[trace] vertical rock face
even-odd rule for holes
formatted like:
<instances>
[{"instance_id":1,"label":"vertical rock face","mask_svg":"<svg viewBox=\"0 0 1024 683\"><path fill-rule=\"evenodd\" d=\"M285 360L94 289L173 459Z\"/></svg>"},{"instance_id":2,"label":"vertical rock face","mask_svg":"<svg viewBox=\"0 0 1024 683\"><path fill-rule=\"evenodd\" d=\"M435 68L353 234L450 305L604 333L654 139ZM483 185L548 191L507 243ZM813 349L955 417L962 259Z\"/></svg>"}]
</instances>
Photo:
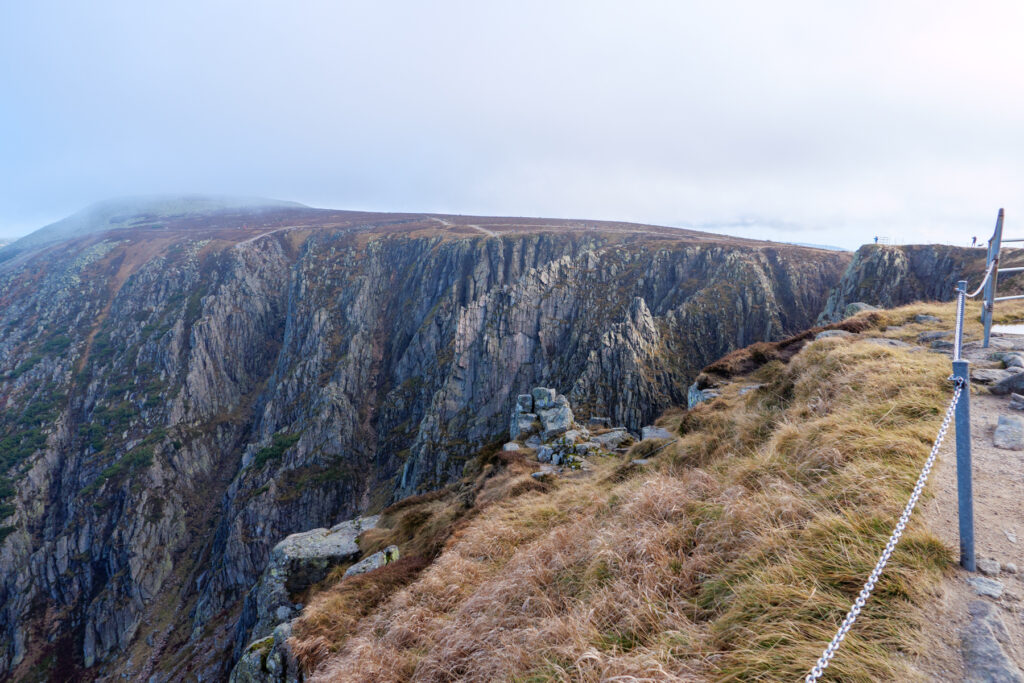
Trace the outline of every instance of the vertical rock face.
<instances>
[{"instance_id":1,"label":"vertical rock face","mask_svg":"<svg viewBox=\"0 0 1024 683\"><path fill-rule=\"evenodd\" d=\"M904 246L864 245L857 251L837 287L833 289L818 320L821 324L841 320L848 305L859 302L882 307L893 307L920 300L953 300L957 280L968 279L972 287L979 284L985 269L985 250L938 245L910 245Z\"/></svg>"},{"instance_id":2,"label":"vertical rock face","mask_svg":"<svg viewBox=\"0 0 1024 683\"><path fill-rule=\"evenodd\" d=\"M491 222L499 237L437 218L281 210L257 231L226 214L199 219L153 218L132 230L94 231L76 240L0 254L0 677L39 667L52 649L62 670L177 680L187 668L208 678L225 676L235 656L235 633L248 596L278 541L292 533L330 524L452 480L480 447L506 435L518 395L539 384L567 394L580 420L599 415L637 431L670 404L682 402L697 370L733 348L797 331L811 324L849 257L832 252L774 246L638 226ZM523 410L523 429L535 428L533 415L563 408L554 404Z\"/></svg>"}]
</instances>

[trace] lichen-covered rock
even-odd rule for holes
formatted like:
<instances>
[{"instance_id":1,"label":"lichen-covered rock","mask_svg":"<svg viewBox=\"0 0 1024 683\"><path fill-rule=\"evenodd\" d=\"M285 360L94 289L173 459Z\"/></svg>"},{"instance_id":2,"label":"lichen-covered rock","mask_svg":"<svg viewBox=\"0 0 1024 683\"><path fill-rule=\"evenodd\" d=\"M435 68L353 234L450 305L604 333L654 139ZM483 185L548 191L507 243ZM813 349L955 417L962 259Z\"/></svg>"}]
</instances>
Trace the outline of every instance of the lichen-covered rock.
<instances>
[{"instance_id":1,"label":"lichen-covered rock","mask_svg":"<svg viewBox=\"0 0 1024 683\"><path fill-rule=\"evenodd\" d=\"M346 570L344 576L348 577L369 572L384 566L399 559L400 556L399 547L392 545L359 561L359 562Z\"/></svg>"},{"instance_id":2,"label":"lichen-covered rock","mask_svg":"<svg viewBox=\"0 0 1024 683\"><path fill-rule=\"evenodd\" d=\"M604 433L592 436L592 440L597 443L606 450L613 450L628 444L633 440L633 436L624 428L617 428Z\"/></svg>"},{"instance_id":3,"label":"lichen-covered rock","mask_svg":"<svg viewBox=\"0 0 1024 683\"><path fill-rule=\"evenodd\" d=\"M376 526L379 516L373 516L346 521L327 529L321 528L290 535L273 548L268 563L256 585L246 598L243 618L239 621L235 637L235 647L239 657L248 650L248 643L262 640L272 633L276 626L293 618L297 610L290 597L323 580L334 566L356 559L361 554L356 538L363 532Z\"/></svg>"},{"instance_id":4,"label":"lichen-covered rock","mask_svg":"<svg viewBox=\"0 0 1024 683\"><path fill-rule=\"evenodd\" d=\"M574 416L567 398L560 394L546 403L547 407L537 408L537 415L541 424L541 438L546 441L556 437L571 429L574 424ZM535 406L539 403L535 400Z\"/></svg>"},{"instance_id":5,"label":"lichen-covered rock","mask_svg":"<svg viewBox=\"0 0 1024 683\"><path fill-rule=\"evenodd\" d=\"M641 433L641 440L652 439L668 439L673 438L674 434L663 428L655 426L643 426Z\"/></svg>"}]
</instances>

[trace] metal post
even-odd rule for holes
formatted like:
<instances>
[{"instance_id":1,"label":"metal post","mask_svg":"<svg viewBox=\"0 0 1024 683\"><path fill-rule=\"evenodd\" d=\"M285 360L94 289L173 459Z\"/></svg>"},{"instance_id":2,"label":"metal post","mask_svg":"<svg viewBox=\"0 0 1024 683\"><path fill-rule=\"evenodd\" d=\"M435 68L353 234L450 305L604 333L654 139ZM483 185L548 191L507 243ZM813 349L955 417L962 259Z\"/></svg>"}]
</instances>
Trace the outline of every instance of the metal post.
<instances>
[{"instance_id":1,"label":"metal post","mask_svg":"<svg viewBox=\"0 0 1024 683\"><path fill-rule=\"evenodd\" d=\"M970 421L970 379L969 362L965 360L953 361L953 376L963 380L962 388L955 411L957 483L960 548L960 565L965 569L972 572L976 570L974 538Z\"/></svg>"},{"instance_id":2,"label":"metal post","mask_svg":"<svg viewBox=\"0 0 1024 683\"><path fill-rule=\"evenodd\" d=\"M993 308L997 285L998 271L998 261L1001 248L1003 223L1004 219L1004 211L1001 207L998 213L997 221L994 233L989 243L986 265L987 269L995 261L995 268L985 286L982 315L982 320L984 329L983 340L983 348L989 348L990 332L993 315Z\"/></svg>"}]
</instances>

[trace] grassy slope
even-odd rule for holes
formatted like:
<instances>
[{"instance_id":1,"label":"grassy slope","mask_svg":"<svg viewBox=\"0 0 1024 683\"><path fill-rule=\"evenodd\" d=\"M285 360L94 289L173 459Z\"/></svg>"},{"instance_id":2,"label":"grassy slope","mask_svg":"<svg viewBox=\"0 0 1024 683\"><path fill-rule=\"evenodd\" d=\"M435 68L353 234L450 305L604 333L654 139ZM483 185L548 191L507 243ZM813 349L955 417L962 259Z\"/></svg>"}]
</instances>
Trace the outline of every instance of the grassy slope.
<instances>
[{"instance_id":1,"label":"grassy slope","mask_svg":"<svg viewBox=\"0 0 1024 683\"><path fill-rule=\"evenodd\" d=\"M886 347L856 338L811 342L785 363L762 345L726 364L747 374L730 378L721 398L688 412L667 415L663 421L684 435L643 469L615 459L598 460L592 477L559 480L550 490L516 489L517 496L495 495L448 539L443 551L428 567L398 568L339 583L315 597L296 628L295 649L320 680L525 681L562 680L794 680L802 677L825 645L876 561L926 456L950 393L948 356ZM913 661L926 652L917 605L928 600L942 573L952 565L952 553L916 520L911 523L872 598L829 671L829 677L855 681L921 679ZM863 317L867 335L912 338L925 329L951 329L952 305L909 307ZM920 311L943 316L942 323L917 324L911 318ZM763 386L740 397L739 388L756 382Z\"/></svg>"}]
</instances>

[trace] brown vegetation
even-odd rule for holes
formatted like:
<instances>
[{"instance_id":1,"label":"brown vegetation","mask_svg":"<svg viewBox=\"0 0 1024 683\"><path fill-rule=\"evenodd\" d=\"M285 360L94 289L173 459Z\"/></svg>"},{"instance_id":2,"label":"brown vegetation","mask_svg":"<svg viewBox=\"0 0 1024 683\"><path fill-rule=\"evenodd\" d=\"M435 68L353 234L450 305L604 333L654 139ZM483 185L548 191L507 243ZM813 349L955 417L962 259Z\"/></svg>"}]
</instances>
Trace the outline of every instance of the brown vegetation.
<instances>
[{"instance_id":1,"label":"brown vegetation","mask_svg":"<svg viewBox=\"0 0 1024 683\"><path fill-rule=\"evenodd\" d=\"M294 646L308 664L317 664L313 680L365 681L720 680L794 680L803 676L829 639L876 560L926 456L949 394L947 357L916 350L891 348L854 337L807 341L786 363L780 358L791 345L776 347L743 382L759 382L762 388L740 396L740 382L722 387L722 396L685 414L667 415L663 424L677 428L685 420L685 434L642 469L615 458L592 459L596 476L559 480L547 491L517 491L516 476L485 478L473 500L489 504L448 527L453 532L432 564L419 573L401 568L339 583L316 628L298 629ZM924 602L950 561L951 551L915 519L908 529L872 599L828 672L844 681L921 678L913 662L925 649L917 604ZM938 312L938 305L860 316L853 323L872 336L915 336L927 326L912 321L914 312ZM449 495L423 498L390 510L394 535L407 515L455 500ZM441 515L435 510L419 528Z\"/></svg>"}]
</instances>

